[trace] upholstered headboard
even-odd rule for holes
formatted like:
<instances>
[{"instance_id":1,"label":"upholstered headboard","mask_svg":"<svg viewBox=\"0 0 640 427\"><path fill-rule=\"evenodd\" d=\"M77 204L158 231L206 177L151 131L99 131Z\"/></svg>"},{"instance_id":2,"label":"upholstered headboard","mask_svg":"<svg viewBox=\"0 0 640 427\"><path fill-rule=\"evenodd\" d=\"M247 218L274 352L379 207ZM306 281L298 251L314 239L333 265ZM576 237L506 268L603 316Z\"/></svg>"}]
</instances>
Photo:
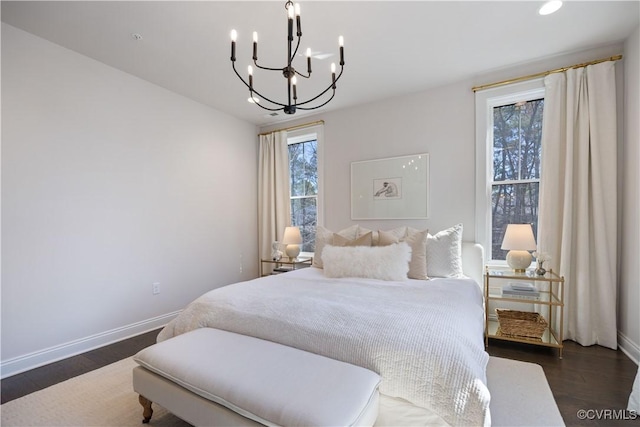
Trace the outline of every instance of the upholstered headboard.
<instances>
[{"instance_id":1,"label":"upholstered headboard","mask_svg":"<svg viewBox=\"0 0 640 427\"><path fill-rule=\"evenodd\" d=\"M483 281L484 271L484 250L482 245L474 242L466 242L462 241L462 261L463 273L467 276L473 279L484 289Z\"/></svg>"}]
</instances>

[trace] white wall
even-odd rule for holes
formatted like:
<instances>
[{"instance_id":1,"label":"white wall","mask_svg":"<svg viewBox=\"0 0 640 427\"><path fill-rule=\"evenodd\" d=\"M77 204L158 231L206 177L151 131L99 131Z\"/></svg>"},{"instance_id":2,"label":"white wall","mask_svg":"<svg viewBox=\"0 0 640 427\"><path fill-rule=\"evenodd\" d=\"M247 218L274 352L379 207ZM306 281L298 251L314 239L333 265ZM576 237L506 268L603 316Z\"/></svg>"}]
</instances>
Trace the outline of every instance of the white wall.
<instances>
[{"instance_id":1,"label":"white wall","mask_svg":"<svg viewBox=\"0 0 640 427\"><path fill-rule=\"evenodd\" d=\"M261 132L321 119L325 121L325 225L331 229L339 229L355 223L374 229L386 229L402 224L437 231L460 222L464 223L464 240L475 240L475 110L473 86L543 71L621 53L623 45L619 44L547 59L505 70L499 70L471 79L413 94L327 113L307 116L283 124L261 127ZM351 221L350 216L350 163L356 161L421 153L430 152L430 216L428 220ZM340 96L339 88L336 95Z\"/></svg>"},{"instance_id":2,"label":"white wall","mask_svg":"<svg viewBox=\"0 0 640 427\"><path fill-rule=\"evenodd\" d=\"M304 117L292 122L262 128L261 131L323 119L325 124L324 166L325 170L324 207L324 225L331 229L337 230L356 223L371 229L387 229L406 224L416 228L438 231L458 223L464 223L464 240L473 240L475 228L474 209L475 204L474 169L475 160L474 141L474 98L470 82L463 82L415 94L318 115ZM430 169L429 220L367 220L351 221L350 216L350 162L415 154L430 153Z\"/></svg>"},{"instance_id":3,"label":"white wall","mask_svg":"<svg viewBox=\"0 0 640 427\"><path fill-rule=\"evenodd\" d=\"M625 87L624 94L624 133L621 198L621 244L618 317L619 343L636 362L640 361L640 263L638 262L640 251L640 123L638 119L640 115L640 27L625 41L624 50Z\"/></svg>"},{"instance_id":4,"label":"white wall","mask_svg":"<svg viewBox=\"0 0 640 427\"><path fill-rule=\"evenodd\" d=\"M618 103L621 115L619 135L623 133L622 123L626 120L626 148L636 154L627 157L623 166L631 181L624 195L627 221L635 221L629 239L625 239L629 260L626 264L621 287L620 329L629 339L620 343L627 350L637 348L640 342L638 335L638 241L637 220L640 215L638 188L638 70L638 45L636 32L623 48L622 43L582 51L498 70L464 81L414 94L342 110L300 117L295 120L261 128L261 132L321 119L325 121L325 227L336 230L357 222L371 229L388 229L404 223L417 228L427 228L434 232L460 222L464 224L464 240L475 240L475 127L473 86L509 79L624 53L626 59L617 65L617 78L632 88L619 84ZM350 163L356 161L421 153L430 152L430 218L426 220L392 221L351 221L350 216ZM624 112L624 93L631 94L627 102L628 111Z\"/></svg>"},{"instance_id":5,"label":"white wall","mask_svg":"<svg viewBox=\"0 0 640 427\"><path fill-rule=\"evenodd\" d=\"M2 23L2 376L160 326L189 302L211 288L257 276L257 154L256 127ZM160 282L160 295L152 295L153 282Z\"/></svg>"}]
</instances>

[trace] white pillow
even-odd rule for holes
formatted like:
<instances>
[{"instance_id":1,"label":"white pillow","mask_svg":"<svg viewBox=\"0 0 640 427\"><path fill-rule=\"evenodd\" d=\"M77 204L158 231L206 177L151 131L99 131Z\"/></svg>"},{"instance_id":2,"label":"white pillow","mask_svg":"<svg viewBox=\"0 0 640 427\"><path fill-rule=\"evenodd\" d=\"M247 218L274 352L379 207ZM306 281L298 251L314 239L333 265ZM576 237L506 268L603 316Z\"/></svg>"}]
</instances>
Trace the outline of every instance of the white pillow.
<instances>
[{"instance_id":1,"label":"white pillow","mask_svg":"<svg viewBox=\"0 0 640 427\"><path fill-rule=\"evenodd\" d=\"M450 228L439 232L435 235L428 235L426 250L426 257L427 269L430 277L460 277L464 276L462 269L461 248L463 229L463 224L458 224Z\"/></svg>"},{"instance_id":2,"label":"white pillow","mask_svg":"<svg viewBox=\"0 0 640 427\"><path fill-rule=\"evenodd\" d=\"M326 245L323 250L322 255L324 266L324 273L326 277L336 278L345 277L357 277L391 281L397 281L406 280L411 256L411 249L408 244L404 242L387 246L379 247L356 246L352 247L341 247Z\"/></svg>"},{"instance_id":3,"label":"white pillow","mask_svg":"<svg viewBox=\"0 0 640 427\"><path fill-rule=\"evenodd\" d=\"M312 266L319 268L323 268L323 263L321 255L325 244L333 244L333 236L334 232L321 226L317 226L316 230L315 251ZM358 225L353 225L336 233L349 240L353 240L356 239L358 232Z\"/></svg>"}]
</instances>

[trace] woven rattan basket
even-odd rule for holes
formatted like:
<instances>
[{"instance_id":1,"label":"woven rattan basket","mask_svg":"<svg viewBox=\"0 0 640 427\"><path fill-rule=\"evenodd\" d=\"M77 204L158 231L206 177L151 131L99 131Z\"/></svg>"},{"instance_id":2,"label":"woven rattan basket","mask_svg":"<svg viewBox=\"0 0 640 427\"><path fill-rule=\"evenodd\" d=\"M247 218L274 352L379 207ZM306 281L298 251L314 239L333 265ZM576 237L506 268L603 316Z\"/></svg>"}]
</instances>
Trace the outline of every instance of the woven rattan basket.
<instances>
[{"instance_id":1,"label":"woven rattan basket","mask_svg":"<svg viewBox=\"0 0 640 427\"><path fill-rule=\"evenodd\" d=\"M503 335L540 339L542 336L547 326L547 322L541 314L534 312L525 312L513 310L506 310L496 309L496 311L500 326L500 330Z\"/></svg>"}]
</instances>

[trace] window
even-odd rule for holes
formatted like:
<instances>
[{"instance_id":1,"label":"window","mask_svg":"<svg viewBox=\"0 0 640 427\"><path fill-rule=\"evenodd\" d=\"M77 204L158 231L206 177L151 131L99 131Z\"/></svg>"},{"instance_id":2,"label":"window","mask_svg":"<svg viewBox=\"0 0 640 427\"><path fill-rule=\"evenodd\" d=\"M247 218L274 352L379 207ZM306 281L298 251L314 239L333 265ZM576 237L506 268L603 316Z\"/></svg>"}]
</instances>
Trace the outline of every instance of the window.
<instances>
[{"instance_id":1,"label":"window","mask_svg":"<svg viewBox=\"0 0 640 427\"><path fill-rule=\"evenodd\" d=\"M514 223L531 223L537 240L538 204L540 173L542 122L544 103L544 89L541 79L536 81L489 90L476 94L477 152L477 208L476 239L485 246L486 258L490 261L505 261L507 251L502 251L501 246L507 224Z\"/></svg>"},{"instance_id":2,"label":"window","mask_svg":"<svg viewBox=\"0 0 640 427\"><path fill-rule=\"evenodd\" d=\"M538 200L540 177L540 165L543 99L523 101L512 104L493 107L493 178L491 183L492 259L505 260L507 251L500 249L507 224L529 223L533 225L534 236L537 236Z\"/></svg>"},{"instance_id":3,"label":"window","mask_svg":"<svg viewBox=\"0 0 640 427\"><path fill-rule=\"evenodd\" d=\"M319 222L321 199L319 189L321 187L319 169L321 138L321 134L317 129L313 133L307 128L297 132L288 133L289 168L290 174L291 220L291 224L300 228L303 241L301 252L314 253L316 228Z\"/></svg>"}]
</instances>

